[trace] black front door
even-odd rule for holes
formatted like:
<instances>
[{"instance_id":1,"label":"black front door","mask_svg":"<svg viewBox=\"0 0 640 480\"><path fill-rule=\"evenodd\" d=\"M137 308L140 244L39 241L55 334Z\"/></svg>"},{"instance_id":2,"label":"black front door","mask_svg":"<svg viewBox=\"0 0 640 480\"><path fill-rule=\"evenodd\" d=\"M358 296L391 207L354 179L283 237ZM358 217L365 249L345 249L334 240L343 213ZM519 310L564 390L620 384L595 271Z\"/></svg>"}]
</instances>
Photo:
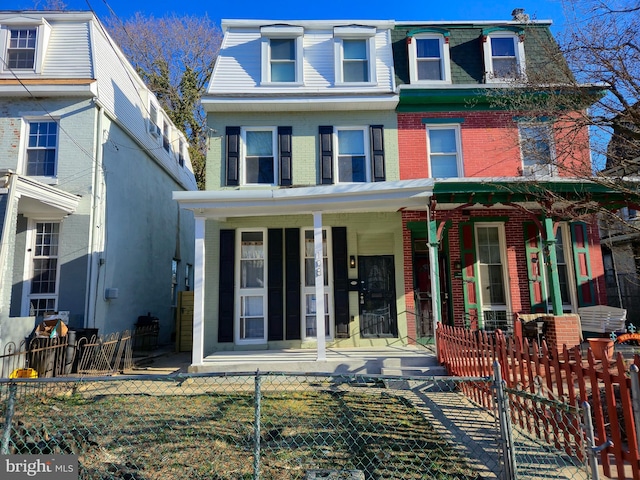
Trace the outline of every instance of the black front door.
<instances>
[{"instance_id":1,"label":"black front door","mask_svg":"<svg viewBox=\"0 0 640 480\"><path fill-rule=\"evenodd\" d=\"M362 337L397 337L396 299L394 258L390 255L383 256L358 256L359 283L360 287L359 300L360 329Z\"/></svg>"}]
</instances>

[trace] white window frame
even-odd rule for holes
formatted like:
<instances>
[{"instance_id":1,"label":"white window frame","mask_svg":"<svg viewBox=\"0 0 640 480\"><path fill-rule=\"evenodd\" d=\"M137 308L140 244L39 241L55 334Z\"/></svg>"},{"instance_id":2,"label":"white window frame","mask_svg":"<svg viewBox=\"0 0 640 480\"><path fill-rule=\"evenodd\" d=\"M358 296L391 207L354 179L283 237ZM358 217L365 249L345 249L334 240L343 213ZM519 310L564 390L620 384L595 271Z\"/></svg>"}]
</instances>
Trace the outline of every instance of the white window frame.
<instances>
[{"instance_id":1,"label":"white window frame","mask_svg":"<svg viewBox=\"0 0 640 480\"><path fill-rule=\"evenodd\" d=\"M515 80L524 80L526 75L524 43L521 37L516 33L509 31L496 31L486 36L483 40L483 49L485 65L485 79L486 83L498 83L511 82ZM493 65L493 55L491 43L491 38L511 38L514 43L514 47L516 66L516 75L512 77L500 77L495 75Z\"/></svg>"},{"instance_id":2,"label":"white window frame","mask_svg":"<svg viewBox=\"0 0 640 480\"><path fill-rule=\"evenodd\" d=\"M237 345L246 345L263 344L267 342L268 334L268 309L268 249L267 228L261 229L237 229L236 236L235 287L236 297L235 301L234 330L234 340ZM263 245L263 287L241 288L241 255L242 233L261 232ZM241 325L242 299L246 296L262 296L263 322L263 338L256 338L244 339L240 337Z\"/></svg>"},{"instance_id":3,"label":"white window frame","mask_svg":"<svg viewBox=\"0 0 640 480\"><path fill-rule=\"evenodd\" d=\"M376 63L376 45L375 41L376 27L344 26L346 27L334 27L334 48L335 70L335 85L347 87L362 86L373 86L377 85ZM344 61L343 40L361 40L365 41L367 54L369 81L359 82L350 82L344 81L344 74L343 67Z\"/></svg>"},{"instance_id":4,"label":"white window frame","mask_svg":"<svg viewBox=\"0 0 640 480\"><path fill-rule=\"evenodd\" d=\"M241 127L241 134L240 157L240 171L241 185L246 186L277 186L279 177L279 160L277 127L273 126L253 126L249 127ZM247 155L247 146L246 133L250 131L271 131L272 133L273 175L274 173L273 183L269 184L265 183L251 183L247 182L247 165L246 161Z\"/></svg>"},{"instance_id":5,"label":"white window frame","mask_svg":"<svg viewBox=\"0 0 640 480\"><path fill-rule=\"evenodd\" d=\"M60 250L62 246L62 222L59 218L37 217L28 218L26 236L26 244L28 247L25 254L24 262L23 290L21 312L21 316L30 316L30 303L31 299L50 299L54 300L54 306L53 311L58 311L59 289L60 289L61 257ZM35 241L37 236L36 229L38 223L53 223L58 224L58 250L57 255L48 257L57 259L55 286L55 293L37 294L32 294L31 291L34 273L34 264L36 249Z\"/></svg>"},{"instance_id":6,"label":"white window frame","mask_svg":"<svg viewBox=\"0 0 640 480\"><path fill-rule=\"evenodd\" d=\"M52 117L34 116L24 117L22 122L20 146L20 170L24 175L47 184L57 184L57 179L59 159L60 135L61 131L58 118ZM28 158L30 127L31 124L42 122L47 123L56 123L56 129L55 162L53 175L28 175Z\"/></svg>"},{"instance_id":7,"label":"white window frame","mask_svg":"<svg viewBox=\"0 0 640 480\"><path fill-rule=\"evenodd\" d=\"M429 133L432 130L454 130L456 139L456 153L457 177L447 177L450 178L464 178L464 166L462 150L461 133L461 128L460 124L451 123L453 124L426 124L425 132L427 145L427 157L429 172L429 178L433 178L432 155L437 155L441 152L431 153L431 145Z\"/></svg>"},{"instance_id":8,"label":"white window frame","mask_svg":"<svg viewBox=\"0 0 640 480\"><path fill-rule=\"evenodd\" d=\"M409 62L410 84L451 84L451 78L450 53L448 40L442 34L432 33L422 33L411 36L408 50L409 58ZM417 55L417 46L418 40L423 40L425 39L438 40L439 44L440 58L441 79L437 80L420 80L418 77L418 62L420 61Z\"/></svg>"},{"instance_id":9,"label":"white window frame","mask_svg":"<svg viewBox=\"0 0 640 480\"><path fill-rule=\"evenodd\" d=\"M326 227L322 229L326 236L326 268L324 268L324 274L327 279L327 285L324 286L324 292L327 298L327 308L324 315L328 318L329 328L325 330L325 338L329 340L333 339L335 334L334 304L333 291L332 246L331 229ZM302 340L317 340L317 336L307 336L306 331L306 324L307 308L306 301L307 295L316 296L315 285L306 286L305 263L306 258L305 239L305 232L311 232L313 238L314 231L314 227L304 227L300 229L300 241L302 246L301 265L301 324ZM314 260L315 258L315 247L314 249Z\"/></svg>"},{"instance_id":10,"label":"white window frame","mask_svg":"<svg viewBox=\"0 0 640 480\"><path fill-rule=\"evenodd\" d=\"M486 328L484 313L485 311L498 312L506 311L506 324L512 323L508 312L512 312L511 303L511 294L509 280L509 274L506 243L506 235L504 223L496 222L478 222L474 224L474 233L476 260L477 275L478 293L482 288L482 280L480 272L480 258L478 236L478 228L497 228L498 232L498 238L503 279L503 284L505 299L505 305L485 305L483 301L482 294L478 295L479 311L481 312L482 328Z\"/></svg>"},{"instance_id":11,"label":"white window frame","mask_svg":"<svg viewBox=\"0 0 640 480\"><path fill-rule=\"evenodd\" d=\"M149 102L149 109L148 130L151 136L159 140L162 136L162 121L161 110L159 106L154 102Z\"/></svg>"},{"instance_id":12,"label":"white window frame","mask_svg":"<svg viewBox=\"0 0 640 480\"><path fill-rule=\"evenodd\" d=\"M526 177L547 177L557 175L556 155L553 125L549 122L518 122L518 139L520 150L522 176ZM525 150L524 146L527 140L523 135L524 129L529 128L542 128L548 141L549 151L549 158L547 163L543 162L538 162L532 165L525 165Z\"/></svg>"},{"instance_id":13,"label":"white window frame","mask_svg":"<svg viewBox=\"0 0 640 480\"><path fill-rule=\"evenodd\" d=\"M172 128L170 124L167 120L163 118L162 139L162 143L164 151L170 155L171 155L172 133Z\"/></svg>"},{"instance_id":14,"label":"white window frame","mask_svg":"<svg viewBox=\"0 0 640 480\"><path fill-rule=\"evenodd\" d=\"M17 18L4 20L0 26L0 55L7 60L0 62L0 74L4 75L13 76L16 72L23 76L31 74L38 75L42 73L42 68L48 43L51 33L51 27L44 18L37 20L31 18L19 17L15 17ZM34 64L32 68L20 69L10 69L8 66L8 51L10 44L10 31L20 29L36 29L36 43L34 55Z\"/></svg>"},{"instance_id":15,"label":"white window frame","mask_svg":"<svg viewBox=\"0 0 640 480\"><path fill-rule=\"evenodd\" d=\"M371 165L370 136L369 127L363 126L335 126L333 130L333 142L334 148L333 163L335 175L335 179L334 183L339 184L370 183L372 178ZM363 131L365 173L365 182L344 182L340 181L340 170L339 166L340 162L340 156L338 136L339 131Z\"/></svg>"},{"instance_id":16,"label":"white window frame","mask_svg":"<svg viewBox=\"0 0 640 480\"><path fill-rule=\"evenodd\" d=\"M283 26L266 26L261 28L261 86L284 86L282 87L303 85L303 39L304 29L301 27L281 25ZM271 39L287 39L294 40L295 44L294 51L295 49L295 77L294 81L275 82L271 78Z\"/></svg>"}]
</instances>

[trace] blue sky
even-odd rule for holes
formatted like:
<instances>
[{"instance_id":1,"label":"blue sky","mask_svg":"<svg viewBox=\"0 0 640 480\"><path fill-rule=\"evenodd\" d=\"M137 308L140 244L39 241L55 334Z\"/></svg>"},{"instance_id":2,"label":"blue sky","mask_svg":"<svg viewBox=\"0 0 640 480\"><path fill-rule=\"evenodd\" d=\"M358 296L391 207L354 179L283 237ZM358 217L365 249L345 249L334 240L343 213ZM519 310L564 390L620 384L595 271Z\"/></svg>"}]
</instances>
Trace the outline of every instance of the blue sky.
<instances>
[{"instance_id":1,"label":"blue sky","mask_svg":"<svg viewBox=\"0 0 640 480\"><path fill-rule=\"evenodd\" d=\"M438 20L509 20L513 8L523 8L533 18L540 20L553 20L555 32L561 28L563 23L562 0L526 0L500 1L490 0L478 1L460 0L438 1L428 0L408 1L403 3L392 0L322 0L318 1L290 0L271 1L261 0L225 1L181 0L63 0L69 9L87 10L92 9L101 17L107 17L109 10L108 5L120 18L127 19L137 12L160 17L168 13L201 15L205 13L219 25L221 19L261 19L280 20L303 19L381 19L429 21ZM5 4L4 8L19 9L33 8L34 3L45 4L47 0L11 0L11 6Z\"/></svg>"}]
</instances>

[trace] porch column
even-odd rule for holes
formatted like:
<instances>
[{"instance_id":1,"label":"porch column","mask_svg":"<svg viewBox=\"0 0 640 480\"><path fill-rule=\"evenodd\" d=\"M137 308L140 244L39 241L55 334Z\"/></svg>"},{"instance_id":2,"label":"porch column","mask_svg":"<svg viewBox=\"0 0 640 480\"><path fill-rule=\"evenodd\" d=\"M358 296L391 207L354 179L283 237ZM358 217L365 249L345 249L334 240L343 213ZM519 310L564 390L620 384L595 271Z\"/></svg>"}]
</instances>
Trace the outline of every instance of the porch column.
<instances>
[{"instance_id":1,"label":"porch column","mask_svg":"<svg viewBox=\"0 0 640 480\"><path fill-rule=\"evenodd\" d=\"M440 288L439 266L438 253L439 243L437 235L437 222L430 219L430 213L428 209L428 233L429 255L430 271L431 293L432 314L434 341L436 341L436 336L435 335L437 324L441 319Z\"/></svg>"},{"instance_id":2,"label":"porch column","mask_svg":"<svg viewBox=\"0 0 640 480\"><path fill-rule=\"evenodd\" d=\"M314 226L314 249L315 271L315 294L316 326L317 348L317 361L326 361L325 318L324 291L324 275L322 221L322 216L321 212L313 212Z\"/></svg>"},{"instance_id":3,"label":"porch column","mask_svg":"<svg viewBox=\"0 0 640 480\"><path fill-rule=\"evenodd\" d=\"M547 269L549 276L549 291L553 315L562 315L563 313L559 277L557 265L556 242L552 218L544 218L544 237L545 235L544 245L546 250L548 261Z\"/></svg>"},{"instance_id":4,"label":"porch column","mask_svg":"<svg viewBox=\"0 0 640 480\"><path fill-rule=\"evenodd\" d=\"M204 293L205 271L205 217L195 216L195 245L194 268L194 295L193 340L192 365L202 365L204 356Z\"/></svg>"}]
</instances>

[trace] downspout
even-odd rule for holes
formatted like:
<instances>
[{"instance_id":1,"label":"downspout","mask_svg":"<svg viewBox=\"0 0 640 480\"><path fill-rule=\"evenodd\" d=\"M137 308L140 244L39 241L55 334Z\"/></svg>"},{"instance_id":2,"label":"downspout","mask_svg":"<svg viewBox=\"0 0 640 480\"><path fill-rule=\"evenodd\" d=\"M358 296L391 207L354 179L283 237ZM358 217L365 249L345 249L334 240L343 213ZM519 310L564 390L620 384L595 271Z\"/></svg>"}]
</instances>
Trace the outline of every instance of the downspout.
<instances>
[{"instance_id":1,"label":"downspout","mask_svg":"<svg viewBox=\"0 0 640 480\"><path fill-rule=\"evenodd\" d=\"M98 286L99 270L101 265L97 253L100 242L101 235L98 235L98 231L101 227L102 213L101 204L102 182L101 169L103 158L102 130L103 126L104 108L96 97L93 101L97 109L97 115L95 145L96 152L94 166L94 176L92 188L89 240L88 271L86 292L87 291L85 306L85 326L96 327L96 312L98 297Z\"/></svg>"}]
</instances>

